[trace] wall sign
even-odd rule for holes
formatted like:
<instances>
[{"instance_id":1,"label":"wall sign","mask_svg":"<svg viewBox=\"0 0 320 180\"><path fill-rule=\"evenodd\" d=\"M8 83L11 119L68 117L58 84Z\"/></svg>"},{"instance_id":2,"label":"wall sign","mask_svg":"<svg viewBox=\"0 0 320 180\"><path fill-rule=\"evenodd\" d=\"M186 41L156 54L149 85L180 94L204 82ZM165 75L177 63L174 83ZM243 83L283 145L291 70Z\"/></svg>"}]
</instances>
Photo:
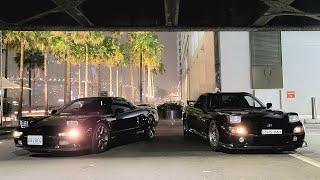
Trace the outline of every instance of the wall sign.
<instances>
[{"instance_id":1,"label":"wall sign","mask_svg":"<svg viewBox=\"0 0 320 180\"><path fill-rule=\"evenodd\" d=\"M292 99L296 97L295 91L287 91L287 97L288 99Z\"/></svg>"}]
</instances>

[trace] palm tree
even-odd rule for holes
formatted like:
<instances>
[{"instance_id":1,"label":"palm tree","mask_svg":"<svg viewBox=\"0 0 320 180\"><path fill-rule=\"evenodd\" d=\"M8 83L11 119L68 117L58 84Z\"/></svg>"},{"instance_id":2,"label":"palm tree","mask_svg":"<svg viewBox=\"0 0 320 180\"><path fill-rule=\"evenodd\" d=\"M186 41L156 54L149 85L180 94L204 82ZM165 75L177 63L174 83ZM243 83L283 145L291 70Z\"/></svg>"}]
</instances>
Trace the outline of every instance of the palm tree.
<instances>
[{"instance_id":1,"label":"palm tree","mask_svg":"<svg viewBox=\"0 0 320 180\"><path fill-rule=\"evenodd\" d=\"M24 51L34 45L34 32L30 31L7 31L4 37L5 43L10 44L9 46L11 46L15 48L20 50L20 60L19 65L20 63L19 70L20 85L19 94L19 101L17 118L20 118L22 115L22 111L23 93L23 89L24 83L23 79L24 75Z\"/></svg>"},{"instance_id":2,"label":"palm tree","mask_svg":"<svg viewBox=\"0 0 320 180\"><path fill-rule=\"evenodd\" d=\"M45 115L48 115L49 106L48 97L48 57L49 53L52 49L52 35L50 32L46 31L36 31L35 34L35 48L43 54L43 58L44 80L44 99Z\"/></svg>"},{"instance_id":3,"label":"palm tree","mask_svg":"<svg viewBox=\"0 0 320 180\"><path fill-rule=\"evenodd\" d=\"M37 51L31 50L27 50L25 51L24 62L24 67L27 69L28 73L28 86L31 90L31 83L32 71L36 69L44 69L44 65L43 60L44 62L44 57L41 52L36 50ZM32 94L30 90L29 92L29 112L31 112L32 106ZM18 68L20 65L20 53L17 53L15 59L16 64L17 62Z\"/></svg>"},{"instance_id":4,"label":"palm tree","mask_svg":"<svg viewBox=\"0 0 320 180\"><path fill-rule=\"evenodd\" d=\"M83 32L75 32L75 37L73 40L75 44L81 45L85 47L85 97L89 96L88 95L88 74L89 56L89 46L96 46L102 43L104 36L102 32L90 32L87 31Z\"/></svg>"},{"instance_id":5,"label":"palm tree","mask_svg":"<svg viewBox=\"0 0 320 180\"><path fill-rule=\"evenodd\" d=\"M112 76L112 67L116 66L117 65L124 59L120 47L120 45L117 40L111 37L107 36L103 40L102 44L100 44L96 46L92 46L92 51L91 51L93 58L93 63L102 65L106 65L109 69L109 91L110 95L113 95Z\"/></svg>"},{"instance_id":6,"label":"palm tree","mask_svg":"<svg viewBox=\"0 0 320 180\"><path fill-rule=\"evenodd\" d=\"M57 59L63 60L65 63L65 72L64 93L64 104L70 103L71 99L71 63L72 59L71 48L73 42L72 42L74 38L74 33L69 31L55 31L50 33L52 33L52 51L54 55Z\"/></svg>"},{"instance_id":7,"label":"palm tree","mask_svg":"<svg viewBox=\"0 0 320 180\"><path fill-rule=\"evenodd\" d=\"M132 48L134 55L134 59L139 59L140 63L140 103L144 102L143 101L143 97L142 97L144 82L143 80L145 76L144 73L145 66L149 65L149 61L154 61L154 59L159 59L159 53L161 57L162 47L161 49L162 45L158 42L157 37L154 33L148 32L136 32L131 34L132 41L131 39Z\"/></svg>"}]
</instances>

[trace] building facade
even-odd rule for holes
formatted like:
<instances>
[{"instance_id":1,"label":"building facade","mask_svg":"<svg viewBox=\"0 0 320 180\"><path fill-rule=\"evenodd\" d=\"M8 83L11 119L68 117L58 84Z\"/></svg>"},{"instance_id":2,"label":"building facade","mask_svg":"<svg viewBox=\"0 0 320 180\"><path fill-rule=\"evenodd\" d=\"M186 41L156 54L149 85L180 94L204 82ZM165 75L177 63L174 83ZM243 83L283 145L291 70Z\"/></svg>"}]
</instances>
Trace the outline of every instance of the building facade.
<instances>
[{"instance_id":1,"label":"building facade","mask_svg":"<svg viewBox=\"0 0 320 180\"><path fill-rule=\"evenodd\" d=\"M185 103L189 100L196 99L201 93L214 91L216 87L215 78L215 61L213 61L215 57L214 50L214 32L181 32L177 34L178 58L178 75L180 79L180 84L181 90L180 92L182 101Z\"/></svg>"},{"instance_id":2,"label":"building facade","mask_svg":"<svg viewBox=\"0 0 320 180\"><path fill-rule=\"evenodd\" d=\"M320 62L318 59L320 56L320 32L265 32L261 34L253 32L219 32L215 35L211 32L183 32L178 34L178 71L181 82L181 96L183 101L191 100L195 100L201 93L214 91L217 86L224 92L249 92L255 95L264 103L273 102L273 109L282 109L286 111L291 111L298 112L301 116L310 117L312 112L311 103L311 97L316 97L316 106L320 108L320 85L318 82ZM217 44L215 45L214 37L218 38ZM219 55L217 59L215 53Z\"/></svg>"}]
</instances>

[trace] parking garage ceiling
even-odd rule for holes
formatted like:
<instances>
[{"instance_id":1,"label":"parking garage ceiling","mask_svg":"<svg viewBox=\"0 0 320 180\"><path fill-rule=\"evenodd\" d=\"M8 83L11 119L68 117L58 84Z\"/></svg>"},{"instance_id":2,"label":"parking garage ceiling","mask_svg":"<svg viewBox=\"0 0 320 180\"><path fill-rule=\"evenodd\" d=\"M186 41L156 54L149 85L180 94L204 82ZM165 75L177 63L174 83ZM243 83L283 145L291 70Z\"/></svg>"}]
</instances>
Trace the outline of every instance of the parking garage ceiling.
<instances>
[{"instance_id":1,"label":"parking garage ceiling","mask_svg":"<svg viewBox=\"0 0 320 180\"><path fill-rule=\"evenodd\" d=\"M224 29L247 30L279 29L316 30L320 29L320 0L112 0L17 0L2 0L0 8L0 29L53 30L102 29L109 30L116 29L129 30L133 29L174 30L197 30L206 29L219 30Z\"/></svg>"}]
</instances>

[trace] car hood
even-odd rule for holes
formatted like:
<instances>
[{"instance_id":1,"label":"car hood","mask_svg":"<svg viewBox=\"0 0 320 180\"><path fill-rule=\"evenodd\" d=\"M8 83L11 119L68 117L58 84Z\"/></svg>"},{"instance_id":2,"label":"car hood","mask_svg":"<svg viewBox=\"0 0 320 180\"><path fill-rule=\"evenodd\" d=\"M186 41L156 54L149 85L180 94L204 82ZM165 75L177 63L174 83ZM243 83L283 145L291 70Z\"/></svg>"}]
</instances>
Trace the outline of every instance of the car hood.
<instances>
[{"instance_id":1,"label":"car hood","mask_svg":"<svg viewBox=\"0 0 320 180\"><path fill-rule=\"evenodd\" d=\"M288 114L281 111L274 110L260 109L250 109L242 110L226 109L222 109L218 111L217 112L221 115L241 115L242 118L247 119L260 119L267 118L284 119L286 116Z\"/></svg>"},{"instance_id":2,"label":"car hood","mask_svg":"<svg viewBox=\"0 0 320 180\"><path fill-rule=\"evenodd\" d=\"M96 117L97 116L90 116L84 115L86 116L80 115L76 115L72 116L66 115L67 116L61 115L54 115L45 118L39 119L35 119L34 121L30 122L29 127L35 127L48 126L52 127L53 126L66 126L68 121L76 121L80 124L83 123L83 122Z\"/></svg>"}]
</instances>

